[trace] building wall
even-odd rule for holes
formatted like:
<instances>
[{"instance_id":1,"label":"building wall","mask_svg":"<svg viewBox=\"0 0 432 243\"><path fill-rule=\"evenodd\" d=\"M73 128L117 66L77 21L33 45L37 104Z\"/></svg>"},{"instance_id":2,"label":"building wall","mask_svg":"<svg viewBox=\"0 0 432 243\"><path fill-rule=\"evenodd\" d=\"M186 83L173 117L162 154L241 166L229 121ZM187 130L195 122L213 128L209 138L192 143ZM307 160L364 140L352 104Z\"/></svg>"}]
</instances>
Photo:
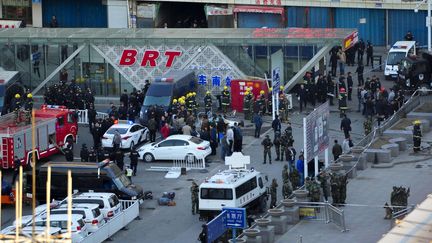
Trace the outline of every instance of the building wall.
<instances>
[{"instance_id":1,"label":"building wall","mask_svg":"<svg viewBox=\"0 0 432 243\"><path fill-rule=\"evenodd\" d=\"M402 40L407 32L407 31L411 31L414 35L414 39L421 45L427 45L427 30L426 23L425 19L427 15L427 11L419 11L417 14L413 11L405 10L389 10L388 16L389 38L389 45L393 44L397 41Z\"/></svg>"},{"instance_id":2,"label":"building wall","mask_svg":"<svg viewBox=\"0 0 432 243\"><path fill-rule=\"evenodd\" d=\"M333 26L332 15L332 8L310 7L287 7L287 27L312 28L330 28Z\"/></svg>"},{"instance_id":3,"label":"building wall","mask_svg":"<svg viewBox=\"0 0 432 243\"><path fill-rule=\"evenodd\" d=\"M335 28L357 28L359 31L359 37L365 41L369 40L375 45L381 46L385 45L385 10L377 9L358 9L340 8L336 8L335 11ZM361 18L367 22L365 23L360 23Z\"/></svg>"},{"instance_id":4,"label":"building wall","mask_svg":"<svg viewBox=\"0 0 432 243\"><path fill-rule=\"evenodd\" d=\"M283 28L284 24L282 16L278 14L255 13L254 13L237 13L238 23L237 21L237 26L240 28L259 28L263 27L274 28Z\"/></svg>"}]
</instances>

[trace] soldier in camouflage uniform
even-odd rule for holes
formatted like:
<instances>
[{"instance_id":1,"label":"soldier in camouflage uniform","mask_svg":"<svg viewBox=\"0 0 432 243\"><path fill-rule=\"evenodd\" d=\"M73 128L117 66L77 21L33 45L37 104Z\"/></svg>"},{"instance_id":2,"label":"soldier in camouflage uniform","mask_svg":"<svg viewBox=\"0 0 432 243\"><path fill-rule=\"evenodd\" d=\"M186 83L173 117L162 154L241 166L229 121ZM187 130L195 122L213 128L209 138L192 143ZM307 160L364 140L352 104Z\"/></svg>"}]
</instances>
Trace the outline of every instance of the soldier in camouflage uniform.
<instances>
[{"instance_id":1,"label":"soldier in camouflage uniform","mask_svg":"<svg viewBox=\"0 0 432 243\"><path fill-rule=\"evenodd\" d=\"M339 180L339 176L336 174L332 174L330 175L331 179L330 182L333 205L339 204L340 202L340 197Z\"/></svg>"},{"instance_id":2,"label":"soldier in camouflage uniform","mask_svg":"<svg viewBox=\"0 0 432 243\"><path fill-rule=\"evenodd\" d=\"M310 198L311 202L319 202L321 199L321 192L319 183L314 179L311 179L310 184L310 192L309 190Z\"/></svg>"},{"instance_id":3,"label":"soldier in camouflage uniform","mask_svg":"<svg viewBox=\"0 0 432 243\"><path fill-rule=\"evenodd\" d=\"M372 132L372 118L369 117L366 119L365 120L363 124L364 130L364 135L366 136L370 133Z\"/></svg>"},{"instance_id":4,"label":"soldier in camouflage uniform","mask_svg":"<svg viewBox=\"0 0 432 243\"><path fill-rule=\"evenodd\" d=\"M328 187L328 183L329 177L327 173L323 170L322 169L318 176L318 179L320 182L321 187L323 191L323 195L326 202L328 201L329 192Z\"/></svg>"},{"instance_id":5,"label":"soldier in camouflage uniform","mask_svg":"<svg viewBox=\"0 0 432 243\"><path fill-rule=\"evenodd\" d=\"M282 179L284 183L286 180L289 180L289 178L288 165L285 164L282 171Z\"/></svg>"},{"instance_id":6,"label":"soldier in camouflage uniform","mask_svg":"<svg viewBox=\"0 0 432 243\"><path fill-rule=\"evenodd\" d=\"M190 189L191 193L192 207L192 214L195 215L197 213L199 213L199 203L198 196L199 188L197 184L193 181Z\"/></svg>"},{"instance_id":7,"label":"soldier in camouflage uniform","mask_svg":"<svg viewBox=\"0 0 432 243\"><path fill-rule=\"evenodd\" d=\"M266 104L265 93L262 89L260 92L260 96L259 96L257 101L258 103L258 107L259 111L261 111L263 115L267 113L265 113L266 109Z\"/></svg>"},{"instance_id":8,"label":"soldier in camouflage uniform","mask_svg":"<svg viewBox=\"0 0 432 243\"><path fill-rule=\"evenodd\" d=\"M340 175L339 178L339 183L340 199L339 197L340 201L341 204L345 204L346 196L346 187L348 182L347 179L347 175Z\"/></svg>"},{"instance_id":9,"label":"soldier in camouflage uniform","mask_svg":"<svg viewBox=\"0 0 432 243\"><path fill-rule=\"evenodd\" d=\"M288 142L288 137L284 134L283 134L280 139L281 153L280 161L281 160L282 162L285 154L286 160L287 162L289 159Z\"/></svg>"},{"instance_id":10,"label":"soldier in camouflage uniform","mask_svg":"<svg viewBox=\"0 0 432 243\"><path fill-rule=\"evenodd\" d=\"M287 178L284 182L282 189L282 194L284 199L288 198L292 193L293 192L293 188L291 183L289 179Z\"/></svg>"},{"instance_id":11,"label":"soldier in camouflage uniform","mask_svg":"<svg viewBox=\"0 0 432 243\"><path fill-rule=\"evenodd\" d=\"M300 175L296 168L294 166L289 175L289 177L291 182L294 190L296 190L300 185Z\"/></svg>"},{"instance_id":12,"label":"soldier in camouflage uniform","mask_svg":"<svg viewBox=\"0 0 432 243\"><path fill-rule=\"evenodd\" d=\"M274 178L272 181L271 187L270 190L271 200L270 204L270 208L272 208L276 207L277 197L277 186L278 188L277 180Z\"/></svg>"},{"instance_id":13,"label":"soldier in camouflage uniform","mask_svg":"<svg viewBox=\"0 0 432 243\"><path fill-rule=\"evenodd\" d=\"M266 159L268 155L270 165L271 163L271 148L273 144L272 143L269 137L269 135L266 135L265 139L263 140L261 144L263 145L264 149L264 160L263 164L266 164Z\"/></svg>"}]
</instances>

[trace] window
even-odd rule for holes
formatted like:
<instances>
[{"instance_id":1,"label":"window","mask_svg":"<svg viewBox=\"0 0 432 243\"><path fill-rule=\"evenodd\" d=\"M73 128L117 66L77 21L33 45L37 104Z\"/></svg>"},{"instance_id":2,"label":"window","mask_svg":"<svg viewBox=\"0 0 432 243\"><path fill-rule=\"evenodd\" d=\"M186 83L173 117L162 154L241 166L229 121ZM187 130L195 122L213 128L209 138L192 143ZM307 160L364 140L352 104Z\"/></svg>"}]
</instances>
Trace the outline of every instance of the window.
<instances>
[{"instance_id":1,"label":"window","mask_svg":"<svg viewBox=\"0 0 432 243\"><path fill-rule=\"evenodd\" d=\"M73 199L73 203L76 204L96 204L100 206L98 207L104 209L104 204L103 200L97 199ZM65 200L64 204L68 203Z\"/></svg>"},{"instance_id":2,"label":"window","mask_svg":"<svg viewBox=\"0 0 432 243\"><path fill-rule=\"evenodd\" d=\"M82 210L72 210L72 214L79 214L83 216L83 219L87 218L86 217L86 215L84 211ZM67 210L53 210L52 209L51 214L67 214Z\"/></svg>"},{"instance_id":3,"label":"window","mask_svg":"<svg viewBox=\"0 0 432 243\"><path fill-rule=\"evenodd\" d=\"M227 189L209 188L202 188L201 191L201 199L205 199L224 200L232 200L233 198L232 189Z\"/></svg>"},{"instance_id":4,"label":"window","mask_svg":"<svg viewBox=\"0 0 432 243\"><path fill-rule=\"evenodd\" d=\"M204 140L201 139L197 137L192 137L188 140L196 144L201 144Z\"/></svg>"},{"instance_id":5,"label":"window","mask_svg":"<svg viewBox=\"0 0 432 243\"><path fill-rule=\"evenodd\" d=\"M67 115L68 121L66 122L70 123L74 123L74 115L71 113L70 113Z\"/></svg>"},{"instance_id":6,"label":"window","mask_svg":"<svg viewBox=\"0 0 432 243\"><path fill-rule=\"evenodd\" d=\"M180 140L173 140L174 142L174 146L187 146L190 144L186 141Z\"/></svg>"},{"instance_id":7,"label":"window","mask_svg":"<svg viewBox=\"0 0 432 243\"><path fill-rule=\"evenodd\" d=\"M175 140L167 140L165 141L164 141L158 144L158 147L167 147L174 146Z\"/></svg>"},{"instance_id":8,"label":"window","mask_svg":"<svg viewBox=\"0 0 432 243\"><path fill-rule=\"evenodd\" d=\"M96 208L92 210L93 216L93 217L97 218L101 213L99 208Z\"/></svg>"},{"instance_id":9,"label":"window","mask_svg":"<svg viewBox=\"0 0 432 243\"><path fill-rule=\"evenodd\" d=\"M260 188L263 188L263 182L261 177L259 177L258 182Z\"/></svg>"},{"instance_id":10,"label":"window","mask_svg":"<svg viewBox=\"0 0 432 243\"><path fill-rule=\"evenodd\" d=\"M105 133L108 134L115 134L115 131L118 130L120 134L126 134L126 133L128 129L129 128L111 128Z\"/></svg>"},{"instance_id":11,"label":"window","mask_svg":"<svg viewBox=\"0 0 432 243\"><path fill-rule=\"evenodd\" d=\"M117 196L111 196L109 199L110 206L113 207L117 206L119 204L119 200L118 200Z\"/></svg>"},{"instance_id":12,"label":"window","mask_svg":"<svg viewBox=\"0 0 432 243\"><path fill-rule=\"evenodd\" d=\"M256 177L253 177L253 178L244 183L236 188L235 190L236 194L236 198L239 198L247 193L251 191L257 187L257 184Z\"/></svg>"},{"instance_id":13,"label":"window","mask_svg":"<svg viewBox=\"0 0 432 243\"><path fill-rule=\"evenodd\" d=\"M63 126L64 124L64 118L62 117L58 117L57 120L57 122L59 126Z\"/></svg>"}]
</instances>

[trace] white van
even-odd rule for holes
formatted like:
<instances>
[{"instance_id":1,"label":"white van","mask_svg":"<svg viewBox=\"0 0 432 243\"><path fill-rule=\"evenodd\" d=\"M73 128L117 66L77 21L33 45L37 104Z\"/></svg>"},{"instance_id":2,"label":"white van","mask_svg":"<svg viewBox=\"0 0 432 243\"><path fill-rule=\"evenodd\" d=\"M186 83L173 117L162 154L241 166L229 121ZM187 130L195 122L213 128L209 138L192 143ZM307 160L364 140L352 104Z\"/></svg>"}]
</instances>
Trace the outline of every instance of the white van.
<instances>
[{"instance_id":1,"label":"white van","mask_svg":"<svg viewBox=\"0 0 432 243\"><path fill-rule=\"evenodd\" d=\"M384 70L385 79L397 78L398 72L398 65L402 59L403 58L408 56L409 55L416 55L416 50L415 41L397 41L391 48L388 54L387 59L385 65L385 72Z\"/></svg>"}]
</instances>

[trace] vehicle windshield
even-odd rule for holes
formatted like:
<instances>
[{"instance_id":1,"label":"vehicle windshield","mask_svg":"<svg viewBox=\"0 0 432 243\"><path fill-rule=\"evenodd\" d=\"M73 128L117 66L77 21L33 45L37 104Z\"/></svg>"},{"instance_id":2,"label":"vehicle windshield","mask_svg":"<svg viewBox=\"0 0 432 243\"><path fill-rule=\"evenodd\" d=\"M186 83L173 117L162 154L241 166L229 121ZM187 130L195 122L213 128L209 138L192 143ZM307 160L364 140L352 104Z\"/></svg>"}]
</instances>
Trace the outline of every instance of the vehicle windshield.
<instances>
[{"instance_id":1,"label":"vehicle windshield","mask_svg":"<svg viewBox=\"0 0 432 243\"><path fill-rule=\"evenodd\" d=\"M123 174L120 175L114 179L114 182L118 188L118 189L122 189L121 188L129 186L131 183L131 181Z\"/></svg>"},{"instance_id":2,"label":"vehicle windshield","mask_svg":"<svg viewBox=\"0 0 432 243\"><path fill-rule=\"evenodd\" d=\"M144 105L147 106L158 105L167 106L170 104L171 98L170 96L164 96L158 97L160 96L146 96L144 101Z\"/></svg>"},{"instance_id":3,"label":"vehicle windshield","mask_svg":"<svg viewBox=\"0 0 432 243\"><path fill-rule=\"evenodd\" d=\"M397 65L405 56L406 58L406 53L404 52L391 52L388 54L387 61L387 65Z\"/></svg>"},{"instance_id":4,"label":"vehicle windshield","mask_svg":"<svg viewBox=\"0 0 432 243\"><path fill-rule=\"evenodd\" d=\"M402 72L405 72L411 69L412 65L411 62L407 61L409 60L402 59L399 66L399 70Z\"/></svg>"},{"instance_id":5,"label":"vehicle windshield","mask_svg":"<svg viewBox=\"0 0 432 243\"><path fill-rule=\"evenodd\" d=\"M115 134L115 131L118 130L120 134L126 134L128 130L128 128L109 128L111 129L107 130L106 134Z\"/></svg>"}]
</instances>

